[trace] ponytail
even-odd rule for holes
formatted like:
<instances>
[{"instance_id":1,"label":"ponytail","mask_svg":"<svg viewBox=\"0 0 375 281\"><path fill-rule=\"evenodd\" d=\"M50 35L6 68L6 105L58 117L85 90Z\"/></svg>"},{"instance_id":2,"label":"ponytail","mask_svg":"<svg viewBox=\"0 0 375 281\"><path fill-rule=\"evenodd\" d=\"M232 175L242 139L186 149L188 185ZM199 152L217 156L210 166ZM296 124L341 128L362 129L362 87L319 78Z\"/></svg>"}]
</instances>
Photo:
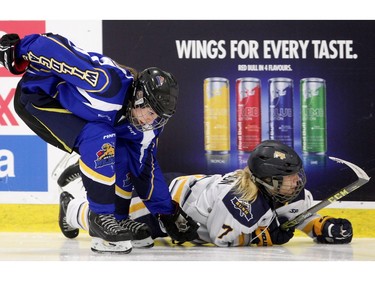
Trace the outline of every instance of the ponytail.
<instances>
[{"instance_id":1,"label":"ponytail","mask_svg":"<svg viewBox=\"0 0 375 281\"><path fill-rule=\"evenodd\" d=\"M251 179L251 173L248 167L243 168L245 169L240 170L236 170L235 173L237 180L234 185L233 189L235 193L236 194L240 196L240 200L248 201L252 202L256 200L258 193L258 188L255 184Z\"/></svg>"}]
</instances>

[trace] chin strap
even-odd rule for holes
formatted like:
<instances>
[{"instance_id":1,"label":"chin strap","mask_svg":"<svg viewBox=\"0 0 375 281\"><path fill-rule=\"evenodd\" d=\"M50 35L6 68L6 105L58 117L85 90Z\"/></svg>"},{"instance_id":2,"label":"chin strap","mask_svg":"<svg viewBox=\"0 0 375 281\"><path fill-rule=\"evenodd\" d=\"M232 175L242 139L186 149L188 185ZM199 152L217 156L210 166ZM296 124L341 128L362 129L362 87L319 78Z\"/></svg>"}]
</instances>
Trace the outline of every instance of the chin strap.
<instances>
[{"instance_id":1,"label":"chin strap","mask_svg":"<svg viewBox=\"0 0 375 281\"><path fill-rule=\"evenodd\" d=\"M272 209L275 209L273 208L274 204L274 200L275 201L271 194L264 189L268 189L266 188L273 190L275 187L272 186L262 180L258 178L253 175L251 175L251 180L257 185L259 189L267 200L270 206L272 206ZM264 186L264 188L260 187L259 188L259 184L263 186Z\"/></svg>"}]
</instances>

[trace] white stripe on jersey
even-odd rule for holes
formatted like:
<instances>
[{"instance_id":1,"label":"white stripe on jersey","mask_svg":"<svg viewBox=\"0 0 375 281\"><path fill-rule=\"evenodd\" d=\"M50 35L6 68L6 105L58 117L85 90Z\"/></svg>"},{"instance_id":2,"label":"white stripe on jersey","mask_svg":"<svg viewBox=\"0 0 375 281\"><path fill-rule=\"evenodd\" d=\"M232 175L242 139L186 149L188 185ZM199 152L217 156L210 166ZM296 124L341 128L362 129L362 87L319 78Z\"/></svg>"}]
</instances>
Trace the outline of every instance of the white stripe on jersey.
<instances>
[{"instance_id":1,"label":"white stripe on jersey","mask_svg":"<svg viewBox=\"0 0 375 281\"><path fill-rule=\"evenodd\" d=\"M82 96L86 98L89 102L90 103L84 102L84 104L92 108L103 111L118 111L124 106L121 104L108 103L98 99L96 99L91 96L84 90L82 88L76 87L76 88Z\"/></svg>"},{"instance_id":2,"label":"white stripe on jersey","mask_svg":"<svg viewBox=\"0 0 375 281\"><path fill-rule=\"evenodd\" d=\"M142 168L142 160L144 156L144 153L148 148L153 139L154 139L155 135L154 131L151 130L143 132L143 138L141 142L140 154L139 163L141 163L140 168L141 170Z\"/></svg>"}]
</instances>

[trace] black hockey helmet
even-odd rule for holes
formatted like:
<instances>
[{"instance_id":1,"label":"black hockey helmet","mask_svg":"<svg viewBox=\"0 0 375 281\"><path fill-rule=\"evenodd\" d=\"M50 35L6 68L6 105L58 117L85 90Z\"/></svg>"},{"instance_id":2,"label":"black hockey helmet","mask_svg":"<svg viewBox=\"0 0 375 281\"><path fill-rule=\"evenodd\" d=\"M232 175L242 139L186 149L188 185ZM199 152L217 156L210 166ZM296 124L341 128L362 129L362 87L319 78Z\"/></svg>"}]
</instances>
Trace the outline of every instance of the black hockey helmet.
<instances>
[{"instance_id":1,"label":"black hockey helmet","mask_svg":"<svg viewBox=\"0 0 375 281\"><path fill-rule=\"evenodd\" d=\"M150 67L142 71L134 83L134 91L131 100L131 108L140 107L150 107L157 113L159 117L154 123L155 124L145 126L140 124L130 116L131 121L136 128L142 131L159 128L165 125L169 119L175 113L179 91L178 83L172 74L155 67ZM137 94L140 90L143 94L141 97Z\"/></svg>"},{"instance_id":2,"label":"black hockey helmet","mask_svg":"<svg viewBox=\"0 0 375 281\"><path fill-rule=\"evenodd\" d=\"M293 200L299 194L306 184L306 178L303 167L302 161L298 154L290 147L278 141L272 140L267 140L262 142L257 146L254 149L249 156L247 164L252 174L252 180L257 184L261 191L266 193L274 202L287 203ZM294 175L292 174L297 174L299 179L297 183L297 186L292 194L285 195L279 192L283 182L283 176Z\"/></svg>"}]
</instances>

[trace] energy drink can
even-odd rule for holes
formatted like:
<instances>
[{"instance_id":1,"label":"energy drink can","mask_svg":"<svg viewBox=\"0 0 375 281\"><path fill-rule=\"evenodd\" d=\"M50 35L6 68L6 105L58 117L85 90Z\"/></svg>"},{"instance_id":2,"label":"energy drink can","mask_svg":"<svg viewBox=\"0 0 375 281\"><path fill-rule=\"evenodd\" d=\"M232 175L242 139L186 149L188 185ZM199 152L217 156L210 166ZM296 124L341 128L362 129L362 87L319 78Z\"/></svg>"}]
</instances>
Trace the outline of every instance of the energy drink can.
<instances>
[{"instance_id":1,"label":"energy drink can","mask_svg":"<svg viewBox=\"0 0 375 281\"><path fill-rule=\"evenodd\" d=\"M242 169L246 167L247 166L247 162L249 157L251 153L243 152L245 153L238 153L237 158L237 169Z\"/></svg>"},{"instance_id":2,"label":"energy drink can","mask_svg":"<svg viewBox=\"0 0 375 281\"><path fill-rule=\"evenodd\" d=\"M279 141L293 148L294 142L294 127L293 120L294 116L293 109L293 80L289 78L278 77L280 78L272 78L268 80L269 102L269 135L270 139Z\"/></svg>"},{"instance_id":3,"label":"energy drink can","mask_svg":"<svg viewBox=\"0 0 375 281\"><path fill-rule=\"evenodd\" d=\"M244 151L249 152L253 150L255 146L261 142L261 86L260 79L249 77L241 78L236 80L236 96L237 130L237 146L239 151Z\"/></svg>"},{"instance_id":4,"label":"energy drink can","mask_svg":"<svg viewBox=\"0 0 375 281\"><path fill-rule=\"evenodd\" d=\"M315 171L320 168L320 169L324 170L326 168L327 164L327 155L323 154L312 154L303 153L302 156L303 166L305 170L310 170L310 168L315 170Z\"/></svg>"},{"instance_id":5,"label":"energy drink can","mask_svg":"<svg viewBox=\"0 0 375 281\"><path fill-rule=\"evenodd\" d=\"M327 150L327 136L326 113L326 83L324 79L318 78L303 78L300 82L301 119L301 138L302 152L307 153L312 153L325 154Z\"/></svg>"},{"instance_id":6,"label":"energy drink can","mask_svg":"<svg viewBox=\"0 0 375 281\"><path fill-rule=\"evenodd\" d=\"M207 167L207 173L210 174L224 174L228 172L231 168L231 154L227 153L226 154L210 153L206 153Z\"/></svg>"},{"instance_id":7,"label":"energy drink can","mask_svg":"<svg viewBox=\"0 0 375 281\"><path fill-rule=\"evenodd\" d=\"M230 150L230 116L229 118L230 111L229 88L229 79L218 77L212 77L204 79L204 142L206 153L228 153Z\"/></svg>"}]
</instances>

